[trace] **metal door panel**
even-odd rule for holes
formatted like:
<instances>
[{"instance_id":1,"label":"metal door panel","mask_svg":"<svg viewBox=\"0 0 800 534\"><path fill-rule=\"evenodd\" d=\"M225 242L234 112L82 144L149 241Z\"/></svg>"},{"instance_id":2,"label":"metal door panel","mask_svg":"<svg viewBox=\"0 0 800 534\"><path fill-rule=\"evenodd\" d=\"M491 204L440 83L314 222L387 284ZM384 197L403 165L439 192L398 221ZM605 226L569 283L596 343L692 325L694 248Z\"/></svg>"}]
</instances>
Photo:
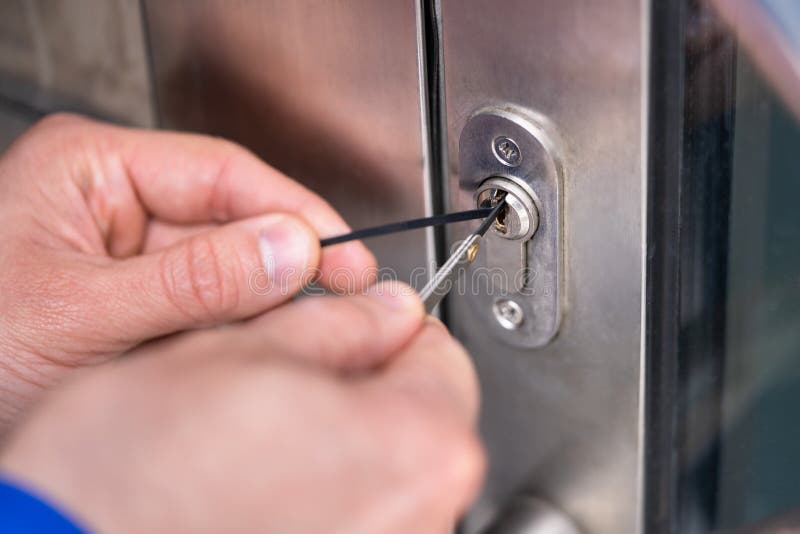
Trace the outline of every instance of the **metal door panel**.
<instances>
[{"instance_id":1,"label":"metal door panel","mask_svg":"<svg viewBox=\"0 0 800 534\"><path fill-rule=\"evenodd\" d=\"M223 136L244 144L274 166L313 189L334 205L354 228L426 215L428 162L421 101L418 6L414 0L383 2L364 0L322 2L269 0L183 0L167 2L145 1L161 124L170 128L187 129ZM415 268L426 265L426 251L433 248L423 230L368 241L382 266L397 270L399 278L408 280Z\"/></svg>"},{"instance_id":2,"label":"metal door panel","mask_svg":"<svg viewBox=\"0 0 800 534\"><path fill-rule=\"evenodd\" d=\"M472 191L459 190L458 141L466 120L477 110L489 106L520 106L547 117L562 140L559 156L564 165L563 226L565 309L557 338L548 346L535 350L518 349L486 334L484 321L492 319L491 310L474 311L466 295L451 295L451 327L475 358L483 390L482 430L490 453L491 472L480 501L466 522L466 532L477 532L513 493L531 493L560 507L590 533L636 532L639 523L641 327L642 323L644 148L643 132L645 56L643 30L646 6L634 0L590 1L442 0L444 78L450 170L450 209L460 209L473 205ZM451 243L466 235L465 226L450 232Z\"/></svg>"}]
</instances>

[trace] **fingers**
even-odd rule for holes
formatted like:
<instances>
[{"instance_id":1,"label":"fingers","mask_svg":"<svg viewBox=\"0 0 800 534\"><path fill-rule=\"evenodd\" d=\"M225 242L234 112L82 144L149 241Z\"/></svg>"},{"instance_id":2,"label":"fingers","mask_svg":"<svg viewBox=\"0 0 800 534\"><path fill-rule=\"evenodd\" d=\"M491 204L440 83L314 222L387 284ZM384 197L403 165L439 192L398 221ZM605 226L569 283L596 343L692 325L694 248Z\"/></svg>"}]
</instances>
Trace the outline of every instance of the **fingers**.
<instances>
[{"instance_id":1,"label":"fingers","mask_svg":"<svg viewBox=\"0 0 800 534\"><path fill-rule=\"evenodd\" d=\"M341 420L314 429L326 438L312 437L325 458L339 457L350 497L337 493L326 500L333 510L343 508L339 498L362 503L357 513L350 514L354 531L377 532L446 532L475 498L485 470L484 452L475 434L474 421L478 394L475 377L466 355L440 323L429 320L420 328L421 309L414 299L403 295L397 303L380 296L377 286L365 296L311 298L290 304L238 328L187 334L183 343L162 346L168 352L181 345L180 367L196 369L213 363L215 377L222 375L217 366L231 366L255 386L243 405L256 414L260 425L269 427L269 413L302 414L303 422L292 428L310 428L319 409L306 410L308 400L325 392L321 406L341 414ZM301 351L311 360L351 367L357 362L347 358L360 354L384 354L368 363L383 364L369 373L333 377L315 368L290 364ZM290 396L273 380L279 370L306 382L297 396ZM304 470L317 486L325 482L313 461L318 455L304 452ZM286 449L298 454L300 445L308 441L287 437L287 427L281 427L283 436L295 445ZM227 398L239 382L234 375L225 375ZM170 359L168 354L160 354L151 361L163 368ZM178 370L172 372L178 381L187 372ZM264 400L275 403L278 398L281 408L277 411ZM279 343L275 335L283 332L286 343ZM198 359L197 354L208 354L209 359Z\"/></svg>"},{"instance_id":2,"label":"fingers","mask_svg":"<svg viewBox=\"0 0 800 534\"><path fill-rule=\"evenodd\" d=\"M333 296L305 298L252 321L244 334L236 336L260 347L268 346L273 353L289 355L293 358L346 370L366 369L384 363L410 341L421 326L425 313L419 297L411 287L398 282L387 282L371 286L365 294L352 296Z\"/></svg>"},{"instance_id":3,"label":"fingers","mask_svg":"<svg viewBox=\"0 0 800 534\"><path fill-rule=\"evenodd\" d=\"M438 321L429 319L410 343L370 380L364 380L358 401L370 422L381 429L375 438L378 446L392 453L386 460L398 470L399 486L404 486L406 492L415 496L416 509L407 515L409 522L406 531L431 531L432 525L438 525L442 532L453 526L456 519L469 505L477 494L485 469L484 453L475 433L475 422L478 406L478 389L474 371L465 352Z\"/></svg>"},{"instance_id":4,"label":"fingers","mask_svg":"<svg viewBox=\"0 0 800 534\"><path fill-rule=\"evenodd\" d=\"M204 344L208 357L198 360L181 355L190 349L179 343L170 349L182 364L178 370L169 354L139 354L93 372L50 399L9 441L0 460L3 470L48 493L96 530L174 531L213 532L225 531L324 532L332 530L343 532L447 532L472 499L480 482L485 461L473 430L457 415L442 409L432 398L420 404L389 395L378 396L379 388L366 388L363 382L265 358L260 362L230 356ZM153 498L162 504L163 513L152 515ZM60 443L59 454L52 453L53 442ZM307 502L315 502L314 513L309 514ZM192 334L213 335L212 331Z\"/></svg>"},{"instance_id":5,"label":"fingers","mask_svg":"<svg viewBox=\"0 0 800 534\"><path fill-rule=\"evenodd\" d=\"M166 132L150 132L126 130L121 154L138 195L148 212L165 221L181 223L224 222L275 211L291 213L301 216L323 237L348 232L349 228L337 213L320 197L261 161L251 153L236 144L204 136ZM326 250L321 264L322 284L326 283L330 272L338 268L361 270L374 266L374 260L363 244L357 242Z\"/></svg>"},{"instance_id":6,"label":"fingers","mask_svg":"<svg viewBox=\"0 0 800 534\"><path fill-rule=\"evenodd\" d=\"M127 256L145 239L144 214L168 223L187 224L227 222L274 212L291 213L305 220L322 237L348 232L349 228L333 208L317 195L261 161L253 154L234 143L203 135L130 129L100 123L79 117L62 115L43 120L29 136L47 139L50 147L63 159L66 167L80 169L73 177L86 199L96 223L108 242L108 248L114 255ZM362 271L373 267L376 261L362 243L354 242L326 249L322 258L320 283L328 283L331 272L340 269Z\"/></svg>"},{"instance_id":7,"label":"fingers","mask_svg":"<svg viewBox=\"0 0 800 534\"><path fill-rule=\"evenodd\" d=\"M219 227L219 224L204 223L183 225L165 222L157 220L153 220L148 225L147 232L142 249L142 253L146 254L156 252L164 249L190 237L207 232Z\"/></svg>"},{"instance_id":8,"label":"fingers","mask_svg":"<svg viewBox=\"0 0 800 534\"><path fill-rule=\"evenodd\" d=\"M420 402L431 402L445 410L449 410L460 415L464 420L472 424L477 417L479 402L479 390L477 378L473 365L463 347L455 340L438 320L431 317L427 319L423 328L382 373L376 381L376 387Z\"/></svg>"},{"instance_id":9,"label":"fingers","mask_svg":"<svg viewBox=\"0 0 800 534\"><path fill-rule=\"evenodd\" d=\"M274 214L239 221L187 238L161 251L119 261L97 273L98 285L108 290L108 313L103 316L109 328L114 328L132 343L184 329L245 318L267 310L289 299L307 282L317 265L319 257L319 246L315 233L301 220L288 215Z\"/></svg>"}]
</instances>

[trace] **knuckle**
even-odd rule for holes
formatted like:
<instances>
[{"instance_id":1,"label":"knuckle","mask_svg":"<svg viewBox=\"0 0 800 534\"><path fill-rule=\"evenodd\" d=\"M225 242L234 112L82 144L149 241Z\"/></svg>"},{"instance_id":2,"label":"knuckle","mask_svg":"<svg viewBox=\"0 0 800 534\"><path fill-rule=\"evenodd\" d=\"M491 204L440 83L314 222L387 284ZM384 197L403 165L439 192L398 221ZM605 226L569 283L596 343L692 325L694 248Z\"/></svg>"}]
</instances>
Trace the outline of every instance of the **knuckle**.
<instances>
[{"instance_id":1,"label":"knuckle","mask_svg":"<svg viewBox=\"0 0 800 534\"><path fill-rule=\"evenodd\" d=\"M252 156L252 153L248 149L241 145L235 142L225 138L215 137L217 138L213 138L218 141L223 150L227 152L231 157Z\"/></svg>"},{"instance_id":2,"label":"knuckle","mask_svg":"<svg viewBox=\"0 0 800 534\"><path fill-rule=\"evenodd\" d=\"M485 461L482 447L474 434L463 429L450 429L437 436L437 441L432 456L431 472L437 477L442 486L456 487L475 486L481 478L484 468Z\"/></svg>"},{"instance_id":3,"label":"knuckle","mask_svg":"<svg viewBox=\"0 0 800 534\"><path fill-rule=\"evenodd\" d=\"M395 458L400 468L411 467L415 472L424 473L423 477L441 486L473 487L478 484L485 469L485 455L481 444L472 429L452 418L421 407L414 409L406 409L394 414L388 438L399 452Z\"/></svg>"},{"instance_id":4,"label":"knuckle","mask_svg":"<svg viewBox=\"0 0 800 534\"><path fill-rule=\"evenodd\" d=\"M421 330L418 335L416 346L423 350L440 354L447 356L446 360L450 362L455 361L459 361L468 362L470 358L468 353L461 343L447 331L444 328L428 323Z\"/></svg>"},{"instance_id":5,"label":"knuckle","mask_svg":"<svg viewBox=\"0 0 800 534\"><path fill-rule=\"evenodd\" d=\"M213 321L227 314L238 305L239 296L234 274L226 266L221 257L211 236L207 235L198 235L185 240L181 246L166 252L162 258L161 273L162 283L167 299L183 312L193 318L206 321Z\"/></svg>"},{"instance_id":6,"label":"knuckle","mask_svg":"<svg viewBox=\"0 0 800 534\"><path fill-rule=\"evenodd\" d=\"M75 113L65 112L55 112L44 117L37 122L35 126L43 129L59 127L62 127L66 125L80 124L90 122L86 118Z\"/></svg>"},{"instance_id":7,"label":"knuckle","mask_svg":"<svg viewBox=\"0 0 800 534\"><path fill-rule=\"evenodd\" d=\"M360 302L358 297L329 297L337 300L336 313L330 313L331 308L327 298L306 300L305 304L310 307L308 315L321 318L329 331L335 332L335 336L330 338L332 345L331 350L322 352L335 354L337 358L343 358L353 363L368 362L378 349L377 344L380 340L380 319L372 313Z\"/></svg>"},{"instance_id":8,"label":"knuckle","mask_svg":"<svg viewBox=\"0 0 800 534\"><path fill-rule=\"evenodd\" d=\"M482 486L487 466L487 461L483 447L479 440L472 434L461 439L458 447L454 447L449 455L442 459L439 470L439 486L436 490L436 494L445 496L450 505L460 513L464 511L474 499Z\"/></svg>"},{"instance_id":9,"label":"knuckle","mask_svg":"<svg viewBox=\"0 0 800 534\"><path fill-rule=\"evenodd\" d=\"M450 334L442 324L430 319L425 322L424 328L420 329L420 342L438 347L452 349L460 349L460 345L456 339Z\"/></svg>"},{"instance_id":10,"label":"knuckle","mask_svg":"<svg viewBox=\"0 0 800 534\"><path fill-rule=\"evenodd\" d=\"M89 119L73 113L63 112L57 112L43 117L30 128L28 135L33 138L38 138L49 137L53 134L63 133L67 129L73 130L76 127L81 127L82 129L92 122Z\"/></svg>"},{"instance_id":11,"label":"knuckle","mask_svg":"<svg viewBox=\"0 0 800 534\"><path fill-rule=\"evenodd\" d=\"M341 331L347 331L350 338L348 339L351 350L356 351L360 354L368 354L372 352L376 349L375 342L379 340L382 329L382 323L379 315L374 313L355 298L343 297L347 304L347 310L342 316L342 321L346 328L342 328Z\"/></svg>"},{"instance_id":12,"label":"knuckle","mask_svg":"<svg viewBox=\"0 0 800 534\"><path fill-rule=\"evenodd\" d=\"M447 469L446 476L454 486L460 487L477 488L480 484L486 471L487 463L485 451L482 444L474 432L465 432L449 457L449 461L446 465Z\"/></svg>"},{"instance_id":13,"label":"knuckle","mask_svg":"<svg viewBox=\"0 0 800 534\"><path fill-rule=\"evenodd\" d=\"M434 379L431 374L421 375L420 380L424 381L426 377L432 379L428 383L428 391L432 394L437 393L452 405L458 407L470 420L476 417L480 400L480 388L477 375L469 354L460 342L443 329L435 326L428 326L421 335L426 336L426 350L437 355L437 361L441 366L439 380Z\"/></svg>"},{"instance_id":14,"label":"knuckle","mask_svg":"<svg viewBox=\"0 0 800 534\"><path fill-rule=\"evenodd\" d=\"M78 115L64 112L58 112L46 116L40 119L23 134L14 145L16 151L24 156L33 157L44 151L50 153L62 151L66 149L81 145L85 128L75 126L86 125L92 121Z\"/></svg>"}]
</instances>

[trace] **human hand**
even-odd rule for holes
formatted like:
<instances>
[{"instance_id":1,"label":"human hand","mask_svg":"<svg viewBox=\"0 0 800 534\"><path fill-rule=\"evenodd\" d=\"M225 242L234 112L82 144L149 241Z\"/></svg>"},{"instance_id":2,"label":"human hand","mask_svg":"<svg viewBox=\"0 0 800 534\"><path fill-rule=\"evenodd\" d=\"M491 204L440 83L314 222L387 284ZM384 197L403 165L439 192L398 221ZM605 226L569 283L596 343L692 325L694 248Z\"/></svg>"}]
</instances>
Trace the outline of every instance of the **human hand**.
<instances>
[{"instance_id":1,"label":"human hand","mask_svg":"<svg viewBox=\"0 0 800 534\"><path fill-rule=\"evenodd\" d=\"M2 471L30 484L70 510L90 528L100 532L247 532L361 534L450 532L454 521L473 498L483 473L483 455L473 432L478 398L475 374L463 350L433 318L424 323L421 303L408 286L373 286L368 295L300 299L244 324L180 335L142 348L83 376L54 394L13 432L0 460Z\"/></svg>"},{"instance_id":2,"label":"human hand","mask_svg":"<svg viewBox=\"0 0 800 534\"><path fill-rule=\"evenodd\" d=\"M33 399L75 367L105 361L149 339L182 330L249 317L286 301L304 284L319 264L320 284L329 283L332 271L341 268L361 274L374 266L374 260L362 244L352 243L320 252L317 237L348 231L342 219L320 198L232 143L204 136L128 129L107 125L74 116L60 115L45 119L20 138L0 159L0 322L0 436ZM264 271L265 262L272 262L273 285L259 279L257 292L248 286L254 272Z\"/></svg>"}]
</instances>

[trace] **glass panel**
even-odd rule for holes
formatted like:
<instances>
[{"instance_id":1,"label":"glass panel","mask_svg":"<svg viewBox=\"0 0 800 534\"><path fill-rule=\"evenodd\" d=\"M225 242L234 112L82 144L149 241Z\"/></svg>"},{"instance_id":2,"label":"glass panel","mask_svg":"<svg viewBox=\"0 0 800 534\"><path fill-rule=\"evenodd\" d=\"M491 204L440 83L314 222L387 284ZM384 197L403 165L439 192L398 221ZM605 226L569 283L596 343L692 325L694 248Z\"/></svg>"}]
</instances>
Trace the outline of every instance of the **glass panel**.
<instances>
[{"instance_id":1,"label":"glass panel","mask_svg":"<svg viewBox=\"0 0 800 534\"><path fill-rule=\"evenodd\" d=\"M645 523L647 532L759 532L781 524L788 531L800 531L800 425L796 414L800 405L800 169L800 122L790 109L800 109L797 102L784 102L770 81L777 78L767 50L740 40L703 1L685 0L676 8L656 8L653 21L654 38L651 117L651 182L649 243L652 253L648 271L648 455ZM672 44L672 55L663 48ZM774 7L780 0L765 2Z\"/></svg>"},{"instance_id":2,"label":"glass panel","mask_svg":"<svg viewBox=\"0 0 800 534\"><path fill-rule=\"evenodd\" d=\"M740 526L800 505L800 427L796 411L800 404L800 208L800 168L797 157L800 146L800 126L744 55L740 53L737 63L736 119L733 164L728 267L726 341L722 396L722 433L719 476L719 526L728 528Z\"/></svg>"}]
</instances>

